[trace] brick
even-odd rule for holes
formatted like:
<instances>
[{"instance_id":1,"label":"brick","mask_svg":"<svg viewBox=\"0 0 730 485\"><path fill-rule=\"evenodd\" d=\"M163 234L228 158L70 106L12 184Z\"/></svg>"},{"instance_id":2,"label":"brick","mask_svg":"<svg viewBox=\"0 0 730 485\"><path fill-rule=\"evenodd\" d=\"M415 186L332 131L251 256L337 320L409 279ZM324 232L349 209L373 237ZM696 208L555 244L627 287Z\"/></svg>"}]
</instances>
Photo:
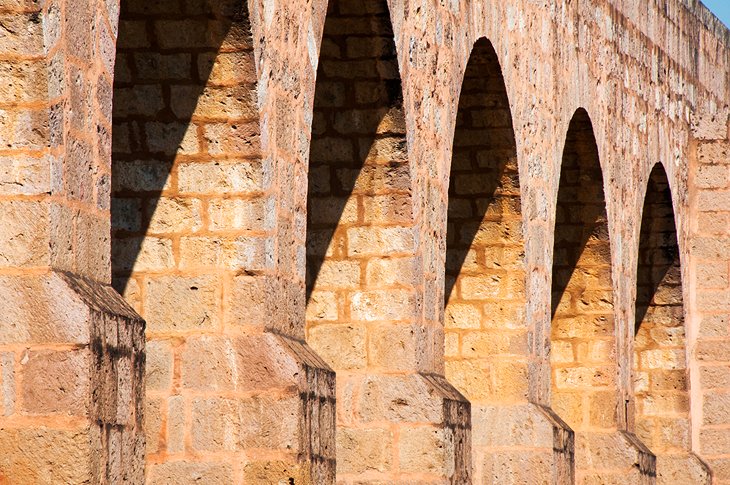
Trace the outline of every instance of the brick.
<instances>
[{"instance_id":1,"label":"brick","mask_svg":"<svg viewBox=\"0 0 730 485\"><path fill-rule=\"evenodd\" d=\"M700 430L700 435L699 439L700 443L700 450L703 455L721 455L730 453L730 434L727 429L705 428Z\"/></svg>"},{"instance_id":2,"label":"brick","mask_svg":"<svg viewBox=\"0 0 730 485\"><path fill-rule=\"evenodd\" d=\"M151 340L146 343L146 387L151 390L160 391L170 389L172 385L173 371L173 350L169 341L161 340Z\"/></svg>"},{"instance_id":3,"label":"brick","mask_svg":"<svg viewBox=\"0 0 730 485\"><path fill-rule=\"evenodd\" d=\"M148 397L145 401L144 414L144 425L146 448L147 453L151 455L158 453L160 450L160 445L162 438L162 425L163 421L162 416L162 400Z\"/></svg>"},{"instance_id":4,"label":"brick","mask_svg":"<svg viewBox=\"0 0 730 485\"><path fill-rule=\"evenodd\" d=\"M389 290L379 291L360 292L355 293L352 297L351 304L351 312L354 320L361 321L394 320L404 320L413 317L415 310L414 294L410 291L404 290Z\"/></svg>"},{"instance_id":5,"label":"brick","mask_svg":"<svg viewBox=\"0 0 730 485\"><path fill-rule=\"evenodd\" d=\"M315 321L319 320L332 321L336 321L338 318L338 306L337 297L334 292L320 291L313 291L308 301L306 313L308 321Z\"/></svg>"},{"instance_id":6,"label":"brick","mask_svg":"<svg viewBox=\"0 0 730 485\"><path fill-rule=\"evenodd\" d=\"M368 357L370 365L391 370L406 371L415 367L416 351L417 346L416 333L410 325L399 325L381 324L379 325L371 325L368 332Z\"/></svg>"},{"instance_id":7,"label":"brick","mask_svg":"<svg viewBox=\"0 0 730 485\"><path fill-rule=\"evenodd\" d=\"M253 52L220 52L218 53L208 53L198 56L198 70L205 77L207 76L208 82L217 85L231 85L241 83L254 83L257 81L256 76L256 67Z\"/></svg>"},{"instance_id":8,"label":"brick","mask_svg":"<svg viewBox=\"0 0 730 485\"><path fill-rule=\"evenodd\" d=\"M208 218L210 222L209 230L214 231L249 230L250 231L269 229L273 223L271 220L273 211L273 204L264 199L240 200L242 199L217 199L208 201Z\"/></svg>"},{"instance_id":9,"label":"brick","mask_svg":"<svg viewBox=\"0 0 730 485\"><path fill-rule=\"evenodd\" d=\"M716 191L704 191L699 194L697 198L697 207L699 211L719 211L726 210L730 205L730 191L714 190Z\"/></svg>"},{"instance_id":10,"label":"brick","mask_svg":"<svg viewBox=\"0 0 730 485\"><path fill-rule=\"evenodd\" d=\"M29 478L34 479L43 479L43 477L52 477L60 483L83 483L91 474L91 462L87 458L90 451L90 435L80 430L63 430L47 428L41 429L27 429L7 428L0 431L0 442L2 446L0 456L0 467L6 475L9 480L22 482Z\"/></svg>"},{"instance_id":11,"label":"brick","mask_svg":"<svg viewBox=\"0 0 730 485\"><path fill-rule=\"evenodd\" d=\"M0 103L21 103L37 101L42 101L48 95L47 88L47 72L44 65L40 63L29 61L18 61L16 62L7 62L0 66Z\"/></svg>"},{"instance_id":12,"label":"brick","mask_svg":"<svg viewBox=\"0 0 730 485\"><path fill-rule=\"evenodd\" d=\"M150 465L149 476L149 480L162 485L192 485L202 480L212 485L221 485L233 482L233 471L230 464L220 463L206 463L178 461L173 461L159 464Z\"/></svg>"},{"instance_id":13,"label":"brick","mask_svg":"<svg viewBox=\"0 0 730 485\"><path fill-rule=\"evenodd\" d=\"M173 268L175 263L172 248L172 244L171 240L165 238L149 237L131 237L118 240L112 249L112 258L115 262L116 269L122 271L146 271L163 270Z\"/></svg>"},{"instance_id":14,"label":"brick","mask_svg":"<svg viewBox=\"0 0 730 485\"><path fill-rule=\"evenodd\" d=\"M730 418L730 391L724 392L707 392L703 394L702 401L702 418L703 425L723 425L729 422Z\"/></svg>"},{"instance_id":15,"label":"brick","mask_svg":"<svg viewBox=\"0 0 730 485\"><path fill-rule=\"evenodd\" d=\"M172 167L171 163L155 160L135 160L133 161L115 161L115 175L112 180L113 188L115 192L125 191L140 192L157 192L171 189L169 177Z\"/></svg>"},{"instance_id":16,"label":"brick","mask_svg":"<svg viewBox=\"0 0 730 485\"><path fill-rule=\"evenodd\" d=\"M0 246L4 248L4 256L0 262L0 267L23 267L38 266L48 262L48 247L50 243L48 207L44 204L37 202L7 201L9 202L0 202Z\"/></svg>"},{"instance_id":17,"label":"brick","mask_svg":"<svg viewBox=\"0 0 730 485\"><path fill-rule=\"evenodd\" d=\"M145 304L148 333L177 333L198 330L210 330L218 328L220 324L220 288L216 277L209 276L182 278L171 276L162 276L147 279L145 291Z\"/></svg>"},{"instance_id":18,"label":"brick","mask_svg":"<svg viewBox=\"0 0 730 485\"><path fill-rule=\"evenodd\" d=\"M191 198L176 198L160 197L154 205L148 206L148 211L147 215L149 222L148 232L151 234L166 234L178 232L194 232L199 231L202 227L202 206L201 201Z\"/></svg>"},{"instance_id":19,"label":"brick","mask_svg":"<svg viewBox=\"0 0 730 485\"><path fill-rule=\"evenodd\" d=\"M446 306L445 313L445 326L450 329L461 328L465 329L469 328L473 329L480 328L482 318L480 310L478 306L467 304L450 303Z\"/></svg>"},{"instance_id":20,"label":"brick","mask_svg":"<svg viewBox=\"0 0 730 485\"><path fill-rule=\"evenodd\" d=\"M264 182L265 167L260 162L246 161L228 161L202 164L198 163L183 163L178 166L179 190L184 193L196 193L243 194L255 193L265 189Z\"/></svg>"},{"instance_id":21,"label":"brick","mask_svg":"<svg viewBox=\"0 0 730 485\"><path fill-rule=\"evenodd\" d=\"M185 409L186 405L185 400L182 396L174 395L167 399L167 416L166 441L168 453L180 453L184 451L185 447L186 420L185 416L186 412Z\"/></svg>"},{"instance_id":22,"label":"brick","mask_svg":"<svg viewBox=\"0 0 730 485\"><path fill-rule=\"evenodd\" d=\"M376 256L395 253L407 253L413 250L413 240L412 229L396 227L392 228L366 228L354 227L347 230L348 244L348 256Z\"/></svg>"},{"instance_id":23,"label":"brick","mask_svg":"<svg viewBox=\"0 0 730 485\"><path fill-rule=\"evenodd\" d=\"M700 163L705 164L726 164L730 163L730 145L725 142L712 142L710 143L702 143L698 145L697 152L697 156Z\"/></svg>"},{"instance_id":24,"label":"brick","mask_svg":"<svg viewBox=\"0 0 730 485\"><path fill-rule=\"evenodd\" d=\"M208 47L205 24L194 20L161 20L155 22L154 28L156 39L162 49L188 48L203 48Z\"/></svg>"},{"instance_id":25,"label":"brick","mask_svg":"<svg viewBox=\"0 0 730 485\"><path fill-rule=\"evenodd\" d=\"M703 389L730 388L730 366L702 366L700 369L700 381Z\"/></svg>"},{"instance_id":26,"label":"brick","mask_svg":"<svg viewBox=\"0 0 730 485\"><path fill-rule=\"evenodd\" d=\"M134 63L139 79L146 80L178 80L189 79L191 72L192 56L187 53L163 54L155 52L137 52L133 54ZM134 89L136 90L143 86L137 85ZM135 114L140 114L136 110Z\"/></svg>"},{"instance_id":27,"label":"brick","mask_svg":"<svg viewBox=\"0 0 730 485\"><path fill-rule=\"evenodd\" d=\"M20 373L24 381L22 393L23 412L31 414L64 414L81 417L85 416L87 412L87 404L86 400L89 390L90 357L88 352L80 351L31 351L24 354L21 362Z\"/></svg>"},{"instance_id":28,"label":"brick","mask_svg":"<svg viewBox=\"0 0 730 485\"><path fill-rule=\"evenodd\" d=\"M145 122L144 126L147 142L147 147L150 153L160 155L173 155L177 153L184 154L194 154L199 153L200 149L199 141L197 135L198 127L194 124L175 122L166 123L164 122Z\"/></svg>"},{"instance_id":29,"label":"brick","mask_svg":"<svg viewBox=\"0 0 730 485\"><path fill-rule=\"evenodd\" d=\"M311 328L308 333L308 342L317 353L334 368L347 370L362 368L367 364L366 341L366 328L361 325L325 324Z\"/></svg>"},{"instance_id":30,"label":"brick","mask_svg":"<svg viewBox=\"0 0 730 485\"><path fill-rule=\"evenodd\" d=\"M413 284L414 274L414 261L411 257L397 258L390 257L382 259L372 258L366 262L365 278L368 286L373 288L389 286Z\"/></svg>"},{"instance_id":31,"label":"brick","mask_svg":"<svg viewBox=\"0 0 730 485\"><path fill-rule=\"evenodd\" d=\"M369 469L384 472L390 470L392 457L393 437L387 429L351 429L345 428L340 431L337 438L338 456L337 469L338 473L354 473L363 472Z\"/></svg>"},{"instance_id":32,"label":"brick","mask_svg":"<svg viewBox=\"0 0 730 485\"><path fill-rule=\"evenodd\" d=\"M710 189L719 189L726 188L730 182L730 168L723 165L704 165L699 167L696 178L696 183L698 187Z\"/></svg>"},{"instance_id":33,"label":"brick","mask_svg":"<svg viewBox=\"0 0 730 485\"><path fill-rule=\"evenodd\" d=\"M423 426L404 429L400 437L399 459L401 467L404 471L427 473L439 473L447 459L449 443L448 430Z\"/></svg>"}]
</instances>

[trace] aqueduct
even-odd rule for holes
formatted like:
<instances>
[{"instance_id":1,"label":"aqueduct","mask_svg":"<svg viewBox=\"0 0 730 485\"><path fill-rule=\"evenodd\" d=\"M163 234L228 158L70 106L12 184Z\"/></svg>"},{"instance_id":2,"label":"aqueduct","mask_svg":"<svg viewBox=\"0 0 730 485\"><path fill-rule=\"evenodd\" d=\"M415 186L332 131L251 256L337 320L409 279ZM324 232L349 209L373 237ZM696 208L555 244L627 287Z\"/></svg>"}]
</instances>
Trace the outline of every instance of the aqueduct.
<instances>
[{"instance_id":1,"label":"aqueduct","mask_svg":"<svg viewBox=\"0 0 730 485\"><path fill-rule=\"evenodd\" d=\"M730 484L730 33L698 0L121 0L0 0L0 437L0 483L86 483L212 484L239 483Z\"/></svg>"}]
</instances>

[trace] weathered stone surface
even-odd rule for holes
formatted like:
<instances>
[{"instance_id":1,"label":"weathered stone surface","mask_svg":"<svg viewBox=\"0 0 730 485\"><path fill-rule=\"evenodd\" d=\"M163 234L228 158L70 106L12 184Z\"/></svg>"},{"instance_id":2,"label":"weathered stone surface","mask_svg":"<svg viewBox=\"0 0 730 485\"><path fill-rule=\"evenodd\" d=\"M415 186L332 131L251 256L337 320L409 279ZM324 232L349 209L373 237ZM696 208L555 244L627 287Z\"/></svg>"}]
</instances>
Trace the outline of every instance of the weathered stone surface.
<instances>
[{"instance_id":1,"label":"weathered stone surface","mask_svg":"<svg viewBox=\"0 0 730 485\"><path fill-rule=\"evenodd\" d=\"M709 466L718 485L730 483L728 392L730 178L728 32L699 2L610 2L454 1L425 6L405 1L61 0L5 0L0 8L0 482L23 483L333 483L337 453L340 483L395 483L653 483L653 452L657 455L656 481L706 484ZM149 322L146 368L142 322L106 284L112 275L115 286ZM656 162L667 172L663 206L651 202ZM581 176L569 158L593 151L598 163ZM593 143L570 123L579 107L590 121ZM564 279L559 298L550 295Z\"/></svg>"}]
</instances>

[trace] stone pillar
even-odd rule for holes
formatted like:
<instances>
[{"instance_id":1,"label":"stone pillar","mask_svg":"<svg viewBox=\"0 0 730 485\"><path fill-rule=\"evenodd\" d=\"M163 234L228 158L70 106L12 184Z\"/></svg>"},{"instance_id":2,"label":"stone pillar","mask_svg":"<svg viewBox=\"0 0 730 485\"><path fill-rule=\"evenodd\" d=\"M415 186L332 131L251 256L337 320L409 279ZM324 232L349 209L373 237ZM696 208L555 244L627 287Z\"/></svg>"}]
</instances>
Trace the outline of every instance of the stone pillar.
<instances>
[{"instance_id":1,"label":"stone pillar","mask_svg":"<svg viewBox=\"0 0 730 485\"><path fill-rule=\"evenodd\" d=\"M109 285L109 219L111 94L118 2L85 0L69 2L60 0L44 2L6 2L0 9L0 55L4 59L0 83L0 281L0 353L2 401L0 408L0 480L16 483L141 483L143 479L144 436L142 432L144 371L144 323Z\"/></svg>"},{"instance_id":2,"label":"stone pillar","mask_svg":"<svg viewBox=\"0 0 730 485\"><path fill-rule=\"evenodd\" d=\"M730 398L730 268L730 140L728 136L727 111L720 110L715 116L698 116L693 127L692 153L690 158L689 199L689 270L688 333L687 337L689 350L692 450L709 464L713 472L714 483L723 484L730 483L730 417L728 413Z\"/></svg>"},{"instance_id":3,"label":"stone pillar","mask_svg":"<svg viewBox=\"0 0 730 485\"><path fill-rule=\"evenodd\" d=\"M615 300L611 237L607 214L604 179L592 123L586 111L580 108L571 119L563 154L557 198L552 280L552 326L551 331L552 407L575 431L575 478L577 483L609 481L624 484L653 484L655 477L655 456L634 435L624 431L620 417L625 411L619 401L621 384L618 369L617 310L614 306Z\"/></svg>"},{"instance_id":4,"label":"stone pillar","mask_svg":"<svg viewBox=\"0 0 730 485\"><path fill-rule=\"evenodd\" d=\"M411 189L411 164L403 103L403 88L390 12L387 1L330 0L326 16L316 84L309 167L307 254L307 330L309 342L338 373L337 479L343 483L468 483L470 475L470 422L468 401L443 378L443 370L434 366L423 350L443 356L437 341L420 319L423 298L429 298L418 285L415 230Z\"/></svg>"},{"instance_id":5,"label":"stone pillar","mask_svg":"<svg viewBox=\"0 0 730 485\"><path fill-rule=\"evenodd\" d=\"M446 245L445 322L446 376L472 403L472 453L474 481L481 484L526 483L538 476L555 484L572 482L573 433L550 409L529 402L529 386L534 377L529 375L528 329L526 315L527 299L521 187L512 117L501 68L492 44L485 38L480 38L471 52L459 98L450 175Z\"/></svg>"},{"instance_id":6,"label":"stone pillar","mask_svg":"<svg viewBox=\"0 0 730 485\"><path fill-rule=\"evenodd\" d=\"M302 115L295 99L296 83L279 86L275 83L305 71L294 62L283 62L281 58L302 52L285 46L284 36L304 47L301 24L291 19L267 20L258 3L235 0L165 1L129 0L122 3L114 95L113 188L113 268L115 285L147 321L148 375L146 413L148 483L193 483L200 475L209 483L332 483L334 479L334 374L303 341L303 312L293 316L289 306L304 300L303 286L290 290L287 257L292 241L278 246L277 237L287 233L280 192L294 193L295 181L277 173L296 166L294 144L284 137L296 134L295 123L282 117ZM277 5L276 15L288 15L292 6ZM276 74L264 74L273 63Z\"/></svg>"}]
</instances>

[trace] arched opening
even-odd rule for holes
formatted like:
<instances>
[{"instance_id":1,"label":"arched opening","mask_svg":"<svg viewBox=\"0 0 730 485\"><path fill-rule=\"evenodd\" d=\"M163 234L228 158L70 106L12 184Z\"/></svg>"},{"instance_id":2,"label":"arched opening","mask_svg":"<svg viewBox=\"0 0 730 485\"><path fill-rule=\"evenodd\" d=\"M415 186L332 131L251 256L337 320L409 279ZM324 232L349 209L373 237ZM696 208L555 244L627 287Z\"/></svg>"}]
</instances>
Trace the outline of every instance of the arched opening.
<instances>
[{"instance_id":1,"label":"arched opening","mask_svg":"<svg viewBox=\"0 0 730 485\"><path fill-rule=\"evenodd\" d=\"M691 448L688 378L680 256L670 186L663 166L657 163L650 174L643 209L638 257L635 332L633 367L636 404L636 435L657 455L660 483L666 469L662 464L663 456L687 453Z\"/></svg>"},{"instance_id":2,"label":"arched opening","mask_svg":"<svg viewBox=\"0 0 730 485\"><path fill-rule=\"evenodd\" d=\"M505 418L504 406L527 402L527 332L524 319L525 293L524 250L519 179L515 139L509 102L500 65L491 43L484 37L475 43L466 69L460 97L455 130L449 190L445 293L446 376L472 403L473 462L475 483L501 475L490 458L497 447L510 444L492 442L496 422Z\"/></svg>"},{"instance_id":3,"label":"arched opening","mask_svg":"<svg viewBox=\"0 0 730 485\"><path fill-rule=\"evenodd\" d=\"M308 222L307 231L307 333L310 344L337 370L359 369L376 364L368 359L367 341L377 336L368 333L377 330L377 321L386 321L398 316L398 309L410 299L411 232L412 218L402 93L392 29L386 1L381 0L364 5L354 0L331 0L328 7L317 77L309 168ZM362 301L388 297L398 308L389 308L386 301ZM395 361L383 365L398 365Z\"/></svg>"},{"instance_id":4,"label":"arched opening","mask_svg":"<svg viewBox=\"0 0 730 485\"><path fill-rule=\"evenodd\" d=\"M581 448L580 442L587 432L616 430L617 421L617 369L616 362L610 244L602 173L592 125L587 113L581 109L574 116L570 124L563 155L556 211L555 238L553 255L551 353L552 377L552 407L576 432L576 450Z\"/></svg>"},{"instance_id":5,"label":"arched opening","mask_svg":"<svg viewBox=\"0 0 730 485\"><path fill-rule=\"evenodd\" d=\"M124 0L121 7L113 101L112 188L112 268L115 286L147 321L146 388L145 422L148 478L153 481L186 480L192 475L210 481L234 482L233 469L219 464L228 462L247 463L243 455L247 448L272 448L259 429L248 436L240 419L263 415L243 392L253 387L236 368L253 368L235 335L264 327L261 305L241 311L239 302L256 302L257 283L267 270L266 248L271 212L259 146L259 125L256 98L256 70L247 1L217 0L151 2L146 0ZM285 424L272 422L254 425L278 428Z\"/></svg>"},{"instance_id":6,"label":"arched opening","mask_svg":"<svg viewBox=\"0 0 730 485\"><path fill-rule=\"evenodd\" d=\"M308 179L306 288L307 292L307 341L337 372L338 405L337 426L337 478L348 479L370 472L388 482L399 469L391 458L394 453L393 428L403 419L381 407L382 396L378 396L371 376L402 375L415 370L415 334L411 325L414 318L415 292L412 277L413 253L413 227L402 88L387 1L329 0L316 81ZM351 392L358 394L355 400L343 396ZM400 471L406 471L408 463L402 461ZM408 400L401 400L399 406L406 408Z\"/></svg>"}]
</instances>

